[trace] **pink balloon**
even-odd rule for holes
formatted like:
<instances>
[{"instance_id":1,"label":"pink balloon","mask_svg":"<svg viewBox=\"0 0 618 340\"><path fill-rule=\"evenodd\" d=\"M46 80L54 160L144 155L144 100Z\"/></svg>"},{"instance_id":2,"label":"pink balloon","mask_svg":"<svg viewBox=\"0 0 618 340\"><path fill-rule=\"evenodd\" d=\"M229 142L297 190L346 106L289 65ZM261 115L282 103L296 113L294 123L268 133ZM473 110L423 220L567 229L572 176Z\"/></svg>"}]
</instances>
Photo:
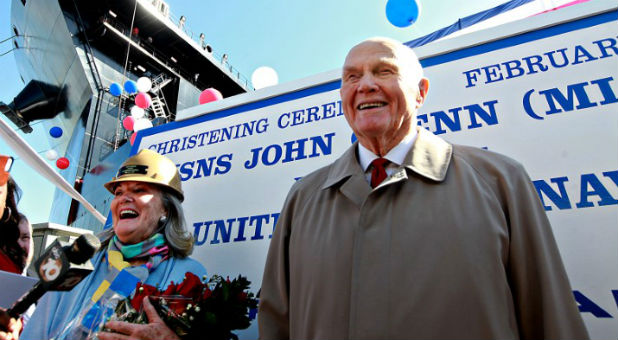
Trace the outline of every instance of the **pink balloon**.
<instances>
[{"instance_id":1,"label":"pink balloon","mask_svg":"<svg viewBox=\"0 0 618 340\"><path fill-rule=\"evenodd\" d=\"M69 167L70 163L70 161L65 157L61 157L57 159L56 164L59 169L65 169Z\"/></svg>"},{"instance_id":2,"label":"pink balloon","mask_svg":"<svg viewBox=\"0 0 618 340\"><path fill-rule=\"evenodd\" d=\"M134 127L135 118L131 116L128 116L123 119L123 127L127 130L131 131L135 128Z\"/></svg>"},{"instance_id":3,"label":"pink balloon","mask_svg":"<svg viewBox=\"0 0 618 340\"><path fill-rule=\"evenodd\" d=\"M135 98L135 104L139 107L143 109L147 108L152 104L152 100L150 96L146 93L138 93Z\"/></svg>"},{"instance_id":4,"label":"pink balloon","mask_svg":"<svg viewBox=\"0 0 618 340\"><path fill-rule=\"evenodd\" d=\"M137 133L132 133L131 137L130 138L130 144L133 145L135 141Z\"/></svg>"},{"instance_id":5,"label":"pink balloon","mask_svg":"<svg viewBox=\"0 0 618 340\"><path fill-rule=\"evenodd\" d=\"M201 93L199 97L199 105L219 100L223 98L222 94L217 90L213 88L208 88L201 92Z\"/></svg>"}]
</instances>

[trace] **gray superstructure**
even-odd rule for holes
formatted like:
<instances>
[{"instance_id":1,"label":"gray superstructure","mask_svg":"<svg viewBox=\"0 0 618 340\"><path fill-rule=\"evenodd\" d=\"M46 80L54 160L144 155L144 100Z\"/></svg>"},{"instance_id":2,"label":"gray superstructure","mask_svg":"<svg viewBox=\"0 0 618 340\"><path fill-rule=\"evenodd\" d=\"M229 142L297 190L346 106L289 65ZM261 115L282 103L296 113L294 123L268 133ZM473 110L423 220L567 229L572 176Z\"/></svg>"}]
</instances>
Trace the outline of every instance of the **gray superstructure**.
<instances>
[{"instance_id":1,"label":"gray superstructure","mask_svg":"<svg viewBox=\"0 0 618 340\"><path fill-rule=\"evenodd\" d=\"M251 85L227 63L227 58L214 53L204 40L204 35L196 36L184 27L184 21L173 19L166 3L160 0L108 0L94 1L72 0L11 0L11 23L14 34L15 56L22 80L26 83L35 80L58 87L66 94L66 107L54 118L43 121L47 130L55 125L61 127L65 133L58 139L50 139L53 148L72 162L68 169L59 171L69 183L73 183L90 202L106 216L111 196L101 185L110 179L119 164L128 154L130 133L122 128L121 122L133 105L133 98L125 94L117 98L109 93L109 86L114 82L123 84L125 80L146 76L153 80L153 88L150 92L154 105L146 112L156 125L173 121L178 110L197 105L198 94L205 88L214 87L227 97L251 90ZM97 231L103 226L62 191L56 190L49 221Z\"/></svg>"}]
</instances>

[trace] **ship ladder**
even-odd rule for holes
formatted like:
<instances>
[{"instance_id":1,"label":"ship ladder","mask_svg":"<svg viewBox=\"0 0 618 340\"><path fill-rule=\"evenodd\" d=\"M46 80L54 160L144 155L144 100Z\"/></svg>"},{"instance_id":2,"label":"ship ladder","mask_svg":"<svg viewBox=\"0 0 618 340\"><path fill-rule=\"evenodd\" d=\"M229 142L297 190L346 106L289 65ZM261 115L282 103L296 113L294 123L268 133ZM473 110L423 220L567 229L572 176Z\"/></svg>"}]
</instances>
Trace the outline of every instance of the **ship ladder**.
<instances>
[{"instance_id":1,"label":"ship ladder","mask_svg":"<svg viewBox=\"0 0 618 340\"><path fill-rule=\"evenodd\" d=\"M157 93L162 90L161 89L172 81L172 79L168 77L164 74L159 74L159 75L155 77L152 81L152 88L151 92Z\"/></svg>"},{"instance_id":2,"label":"ship ladder","mask_svg":"<svg viewBox=\"0 0 618 340\"><path fill-rule=\"evenodd\" d=\"M158 96L154 96L152 99L152 108L155 118L163 118L167 119L167 116L165 112L164 105L164 104Z\"/></svg>"}]
</instances>

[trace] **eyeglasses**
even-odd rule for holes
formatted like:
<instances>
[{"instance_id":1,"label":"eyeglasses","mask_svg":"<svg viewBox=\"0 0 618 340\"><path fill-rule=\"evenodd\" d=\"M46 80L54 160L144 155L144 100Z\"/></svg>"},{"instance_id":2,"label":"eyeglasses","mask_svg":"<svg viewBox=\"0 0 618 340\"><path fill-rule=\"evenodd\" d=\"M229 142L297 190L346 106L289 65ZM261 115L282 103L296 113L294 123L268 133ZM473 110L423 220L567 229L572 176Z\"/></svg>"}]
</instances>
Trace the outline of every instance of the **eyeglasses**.
<instances>
[{"instance_id":1,"label":"eyeglasses","mask_svg":"<svg viewBox=\"0 0 618 340\"><path fill-rule=\"evenodd\" d=\"M8 180L9 176L9 173L12 167L14 161L13 157L9 156L0 155L0 186L5 185Z\"/></svg>"}]
</instances>

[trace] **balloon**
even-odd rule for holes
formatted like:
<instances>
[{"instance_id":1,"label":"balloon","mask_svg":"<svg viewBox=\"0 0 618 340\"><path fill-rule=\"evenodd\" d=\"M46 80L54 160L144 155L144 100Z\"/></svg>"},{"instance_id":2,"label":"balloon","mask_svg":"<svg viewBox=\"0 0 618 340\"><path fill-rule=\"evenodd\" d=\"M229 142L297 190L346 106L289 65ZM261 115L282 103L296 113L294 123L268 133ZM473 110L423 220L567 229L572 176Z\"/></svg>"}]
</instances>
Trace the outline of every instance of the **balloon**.
<instances>
[{"instance_id":1,"label":"balloon","mask_svg":"<svg viewBox=\"0 0 618 340\"><path fill-rule=\"evenodd\" d=\"M134 134L133 132L130 138L130 144L133 145L135 141L137 133L134 132Z\"/></svg>"},{"instance_id":2,"label":"balloon","mask_svg":"<svg viewBox=\"0 0 618 340\"><path fill-rule=\"evenodd\" d=\"M145 109L149 107L151 105L152 101L151 96L146 93L140 93L136 95L135 100L135 104L140 108Z\"/></svg>"},{"instance_id":3,"label":"balloon","mask_svg":"<svg viewBox=\"0 0 618 340\"><path fill-rule=\"evenodd\" d=\"M50 149L45 153L45 157L49 160L51 161L55 160L58 156L58 154L54 149Z\"/></svg>"},{"instance_id":4,"label":"balloon","mask_svg":"<svg viewBox=\"0 0 618 340\"><path fill-rule=\"evenodd\" d=\"M201 92L201 93L199 97L199 105L219 100L223 98L222 94L217 90L213 88L208 88Z\"/></svg>"},{"instance_id":5,"label":"balloon","mask_svg":"<svg viewBox=\"0 0 618 340\"><path fill-rule=\"evenodd\" d=\"M136 119L138 119L144 117L145 113L145 111L144 109L139 107L136 105L132 107L130 111L132 116Z\"/></svg>"},{"instance_id":6,"label":"balloon","mask_svg":"<svg viewBox=\"0 0 618 340\"><path fill-rule=\"evenodd\" d=\"M133 131L137 132L138 131L149 128L153 126L151 121L145 118L142 118L135 120L133 127Z\"/></svg>"},{"instance_id":7,"label":"balloon","mask_svg":"<svg viewBox=\"0 0 618 340\"><path fill-rule=\"evenodd\" d=\"M109 88L109 92L114 96L119 96L122 94L122 90L121 86L117 83L115 83L115 82L111 84Z\"/></svg>"},{"instance_id":8,"label":"balloon","mask_svg":"<svg viewBox=\"0 0 618 340\"><path fill-rule=\"evenodd\" d=\"M127 130L132 131L134 127L135 118L132 116L126 116L123 120L122 125L123 123L123 127Z\"/></svg>"},{"instance_id":9,"label":"balloon","mask_svg":"<svg viewBox=\"0 0 618 340\"><path fill-rule=\"evenodd\" d=\"M62 128L58 127L59 126L55 126L51 128L49 132L52 137L54 138L58 138L62 136L63 132Z\"/></svg>"},{"instance_id":10,"label":"balloon","mask_svg":"<svg viewBox=\"0 0 618 340\"><path fill-rule=\"evenodd\" d=\"M127 80L124 84L124 89L127 93L132 94L137 93L137 86L136 82L131 80Z\"/></svg>"},{"instance_id":11,"label":"balloon","mask_svg":"<svg viewBox=\"0 0 618 340\"><path fill-rule=\"evenodd\" d=\"M137 81L137 90L140 92L147 92L151 89L152 85L152 84L151 80L147 77L140 77Z\"/></svg>"},{"instance_id":12,"label":"balloon","mask_svg":"<svg viewBox=\"0 0 618 340\"><path fill-rule=\"evenodd\" d=\"M256 69L253 73L251 79L252 84L255 89L259 89L270 86L276 85L278 82L278 76L275 70L270 67L266 66L261 66Z\"/></svg>"},{"instance_id":13,"label":"balloon","mask_svg":"<svg viewBox=\"0 0 618 340\"><path fill-rule=\"evenodd\" d=\"M56 166L60 169L64 169L68 168L70 164L69 160L65 157L60 157L56 162Z\"/></svg>"},{"instance_id":14,"label":"balloon","mask_svg":"<svg viewBox=\"0 0 618 340\"><path fill-rule=\"evenodd\" d=\"M417 0L388 0L386 7L386 15L389 22L393 25L397 27L406 27L412 25L418 18L420 16L421 8L420 2Z\"/></svg>"}]
</instances>

